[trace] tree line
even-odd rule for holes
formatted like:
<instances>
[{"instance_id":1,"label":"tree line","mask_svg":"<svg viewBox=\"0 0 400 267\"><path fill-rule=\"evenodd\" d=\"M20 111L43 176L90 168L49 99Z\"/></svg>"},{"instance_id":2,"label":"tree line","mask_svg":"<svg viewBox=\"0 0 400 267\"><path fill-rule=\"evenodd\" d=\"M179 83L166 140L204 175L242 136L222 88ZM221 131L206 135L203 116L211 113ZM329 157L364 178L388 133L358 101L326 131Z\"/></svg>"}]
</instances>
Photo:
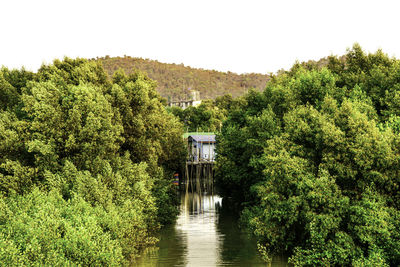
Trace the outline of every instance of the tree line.
<instances>
[{"instance_id":1,"label":"tree line","mask_svg":"<svg viewBox=\"0 0 400 267\"><path fill-rule=\"evenodd\" d=\"M217 96L221 96L226 94L230 94L234 97L240 96L246 93L249 89L254 88L261 91L269 79L269 75L256 73L240 74L229 72L223 72L212 70L197 69L181 64L169 64L147 59L137 58L127 56L121 57L107 57L92 59L102 63L107 73L112 76L114 72L121 68L128 74L138 70L146 73L149 77L157 82L156 90L164 97L171 100L182 100L188 98L189 88L200 91L202 99L213 99Z\"/></svg>"},{"instance_id":2,"label":"tree line","mask_svg":"<svg viewBox=\"0 0 400 267\"><path fill-rule=\"evenodd\" d=\"M124 71L117 71L110 79L100 63L81 59L66 59L43 66L35 73L24 70L10 70L4 67L0 69L0 262L6 266L57 265L127 265L137 256L143 248L156 243L155 233L161 225L174 221L177 214L176 196L171 187L172 174L185 158L182 125L177 119L166 111L161 98L155 89L156 83L138 71L125 76Z\"/></svg>"},{"instance_id":3,"label":"tree line","mask_svg":"<svg viewBox=\"0 0 400 267\"><path fill-rule=\"evenodd\" d=\"M330 56L324 67L311 63L297 63L288 71L273 76L263 92L252 91L243 97L238 106L230 111L217 138L217 181L224 200L231 202L241 214L241 221L257 236L260 250L267 261L275 252L289 254L289 262L297 266L398 266L400 262L400 115L400 61L389 57L380 50L375 53L365 53L357 43L342 57Z\"/></svg>"},{"instance_id":4,"label":"tree line","mask_svg":"<svg viewBox=\"0 0 400 267\"><path fill-rule=\"evenodd\" d=\"M260 251L267 261L275 253L285 252L294 266L315 265L395 266L400 264L399 160L400 150L400 61L381 52L366 54L359 45L355 45L342 57L331 56L321 62L296 63L291 69L272 76L263 91L252 90L237 99L227 94L204 102L199 106L185 109L165 108L165 101L156 91L157 84L141 72L112 71L112 76L96 61L81 59L56 60L50 65L44 65L35 73L24 70L0 69L0 262L6 265L63 265L67 264L96 265L127 265L145 248L156 243L155 232L164 224L174 221L178 212L170 178L184 160L185 150L182 138L183 131L217 131L217 149L216 176L221 194L241 215L241 221L257 236Z\"/></svg>"},{"instance_id":5,"label":"tree line","mask_svg":"<svg viewBox=\"0 0 400 267\"><path fill-rule=\"evenodd\" d=\"M190 106L185 109L180 108L175 106L167 107L167 111L177 117L181 122L184 126L184 130L187 132L216 132L221 130L222 124L226 119L228 115L231 110L238 107L243 100L242 98L233 98L231 94L227 94L225 95L216 97L215 99L209 99L203 100L199 106Z\"/></svg>"}]
</instances>

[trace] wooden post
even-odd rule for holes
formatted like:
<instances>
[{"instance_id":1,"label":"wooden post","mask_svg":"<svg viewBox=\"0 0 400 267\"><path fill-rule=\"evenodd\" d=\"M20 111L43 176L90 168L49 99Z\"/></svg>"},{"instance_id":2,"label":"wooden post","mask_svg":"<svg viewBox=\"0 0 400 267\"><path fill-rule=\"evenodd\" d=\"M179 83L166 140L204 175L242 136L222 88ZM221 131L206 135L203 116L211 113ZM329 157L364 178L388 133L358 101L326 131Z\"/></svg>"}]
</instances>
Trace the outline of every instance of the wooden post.
<instances>
[{"instance_id":1,"label":"wooden post","mask_svg":"<svg viewBox=\"0 0 400 267\"><path fill-rule=\"evenodd\" d=\"M186 193L188 192L189 182L189 175L188 166L188 162L186 162L185 167L186 167L185 170L186 168L185 173L185 187Z\"/></svg>"},{"instance_id":2,"label":"wooden post","mask_svg":"<svg viewBox=\"0 0 400 267\"><path fill-rule=\"evenodd\" d=\"M196 165L192 164L191 165L190 177L189 177L191 186L191 190L193 193L193 169L195 166Z\"/></svg>"},{"instance_id":3,"label":"wooden post","mask_svg":"<svg viewBox=\"0 0 400 267\"><path fill-rule=\"evenodd\" d=\"M201 168L201 164L200 162L197 166L196 171L196 188L197 192L201 193L200 175Z\"/></svg>"}]
</instances>

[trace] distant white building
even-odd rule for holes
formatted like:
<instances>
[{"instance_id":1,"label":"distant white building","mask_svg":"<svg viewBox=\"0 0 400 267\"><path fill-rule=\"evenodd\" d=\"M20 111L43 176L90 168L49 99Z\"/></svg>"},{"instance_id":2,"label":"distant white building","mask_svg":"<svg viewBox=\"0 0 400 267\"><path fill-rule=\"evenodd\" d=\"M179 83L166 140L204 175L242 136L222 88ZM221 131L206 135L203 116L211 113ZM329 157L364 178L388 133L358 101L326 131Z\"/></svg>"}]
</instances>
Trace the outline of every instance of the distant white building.
<instances>
[{"instance_id":1,"label":"distant white building","mask_svg":"<svg viewBox=\"0 0 400 267\"><path fill-rule=\"evenodd\" d=\"M189 99L187 100L172 101L168 103L168 106L173 107L171 106L175 106L185 109L190 106L194 106L195 107L201 104L200 93L200 92L195 90L191 90L189 95Z\"/></svg>"}]
</instances>

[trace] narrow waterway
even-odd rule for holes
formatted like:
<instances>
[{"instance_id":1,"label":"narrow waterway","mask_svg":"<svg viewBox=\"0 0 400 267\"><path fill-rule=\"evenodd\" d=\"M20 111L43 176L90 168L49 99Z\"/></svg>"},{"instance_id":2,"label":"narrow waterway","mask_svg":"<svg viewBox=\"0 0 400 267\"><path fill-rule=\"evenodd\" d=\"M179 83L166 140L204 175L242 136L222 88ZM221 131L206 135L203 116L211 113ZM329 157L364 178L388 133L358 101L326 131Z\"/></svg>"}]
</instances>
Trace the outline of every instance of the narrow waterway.
<instances>
[{"instance_id":1,"label":"narrow waterway","mask_svg":"<svg viewBox=\"0 0 400 267\"><path fill-rule=\"evenodd\" d=\"M238 266L272 266L277 267L286 266L286 260L283 258L276 257L271 264L267 264L262 261L257 251L256 242L238 228L237 218L230 213L226 207L222 207L222 199L217 195L193 193L181 193L180 214L176 223L164 228L160 233L160 241L156 248L150 249L135 263L135 266L145 267L154 266Z\"/></svg>"}]
</instances>

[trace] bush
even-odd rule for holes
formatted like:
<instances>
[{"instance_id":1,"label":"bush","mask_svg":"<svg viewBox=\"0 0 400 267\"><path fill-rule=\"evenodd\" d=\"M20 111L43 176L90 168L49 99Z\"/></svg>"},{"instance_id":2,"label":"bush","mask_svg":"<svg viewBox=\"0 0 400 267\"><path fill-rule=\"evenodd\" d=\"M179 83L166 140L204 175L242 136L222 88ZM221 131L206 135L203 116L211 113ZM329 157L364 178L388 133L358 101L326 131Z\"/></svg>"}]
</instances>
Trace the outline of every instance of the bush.
<instances>
[{"instance_id":1,"label":"bush","mask_svg":"<svg viewBox=\"0 0 400 267\"><path fill-rule=\"evenodd\" d=\"M217 182L224 187L223 196L235 200L241 212L241 220L252 229L259 241L259 248L266 259L272 254L283 251L290 255L289 261L296 266L398 266L400 262L400 245L399 216L400 196L398 192L400 183L399 166L400 151L397 119L399 112L397 103L400 85L398 60L390 59L379 51L375 54L365 55L357 44L346 56L344 63L336 58L331 58L327 69L297 64L290 71L273 78L263 93L249 92L240 111L231 112L218 137Z\"/></svg>"},{"instance_id":2,"label":"bush","mask_svg":"<svg viewBox=\"0 0 400 267\"><path fill-rule=\"evenodd\" d=\"M10 265L63 265L67 264L88 265L124 265L137 255L145 247L156 243L155 233L163 224L176 219L175 197L171 192L168 175L179 168L184 157L184 150L182 125L165 110L160 97L155 90L155 83L141 73L128 76L121 72L117 73L113 80L108 79L101 65L82 59L71 60L67 58L62 61L56 60L53 65L42 66L37 74L0 69L0 94L12 100L6 107L0 109L0 188L1 200L0 235L1 261Z\"/></svg>"}]
</instances>

